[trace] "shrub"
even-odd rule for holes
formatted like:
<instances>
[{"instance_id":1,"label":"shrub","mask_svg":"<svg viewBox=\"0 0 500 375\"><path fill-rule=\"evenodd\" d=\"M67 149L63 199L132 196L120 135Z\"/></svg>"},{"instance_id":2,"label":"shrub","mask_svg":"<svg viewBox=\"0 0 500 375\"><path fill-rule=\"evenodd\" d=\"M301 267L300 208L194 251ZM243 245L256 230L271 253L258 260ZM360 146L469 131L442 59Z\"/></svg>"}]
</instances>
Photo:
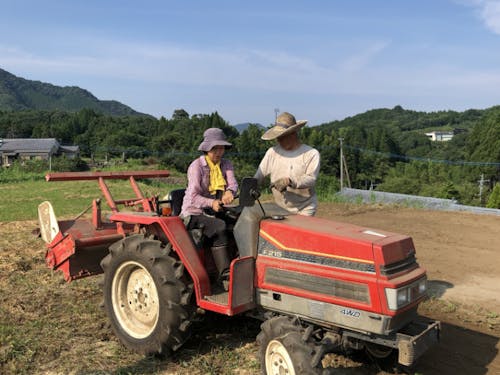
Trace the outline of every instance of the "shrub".
<instances>
[{"instance_id":1,"label":"shrub","mask_svg":"<svg viewBox=\"0 0 500 375\"><path fill-rule=\"evenodd\" d=\"M496 183L494 188L493 188L492 192L489 197L486 207L491 208L500 208L500 184Z\"/></svg>"},{"instance_id":2,"label":"shrub","mask_svg":"<svg viewBox=\"0 0 500 375\"><path fill-rule=\"evenodd\" d=\"M79 158L69 159L64 156L60 156L52 159L51 167L52 171L63 172L69 172L84 171L89 170L89 166L86 162Z\"/></svg>"}]
</instances>

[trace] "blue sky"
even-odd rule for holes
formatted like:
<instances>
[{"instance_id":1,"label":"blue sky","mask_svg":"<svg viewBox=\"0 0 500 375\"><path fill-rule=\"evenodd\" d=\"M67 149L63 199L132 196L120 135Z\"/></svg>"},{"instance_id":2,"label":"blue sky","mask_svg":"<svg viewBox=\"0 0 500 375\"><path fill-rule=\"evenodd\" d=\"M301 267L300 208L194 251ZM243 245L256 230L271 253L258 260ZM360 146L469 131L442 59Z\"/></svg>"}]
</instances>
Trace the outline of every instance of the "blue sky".
<instances>
[{"instance_id":1,"label":"blue sky","mask_svg":"<svg viewBox=\"0 0 500 375\"><path fill-rule=\"evenodd\" d=\"M500 0L357 0L251 1L85 0L0 0L0 67L18 76L62 86L78 86L86 89L102 100L117 100L139 111L169 118L175 109L183 108L190 114L217 112L230 123L258 122L266 126L273 121L275 108L293 113L299 119L308 119L310 126L341 119L375 108L389 108L400 105L407 109L426 111L480 109L500 104Z\"/></svg>"}]
</instances>

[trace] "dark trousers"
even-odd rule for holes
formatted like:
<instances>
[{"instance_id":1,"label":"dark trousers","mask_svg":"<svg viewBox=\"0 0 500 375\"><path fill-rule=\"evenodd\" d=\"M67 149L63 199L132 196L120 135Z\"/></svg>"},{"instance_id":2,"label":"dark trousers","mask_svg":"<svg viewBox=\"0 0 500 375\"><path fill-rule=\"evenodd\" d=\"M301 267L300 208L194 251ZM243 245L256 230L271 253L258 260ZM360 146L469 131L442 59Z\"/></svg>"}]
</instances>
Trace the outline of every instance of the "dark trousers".
<instances>
[{"instance_id":1,"label":"dark trousers","mask_svg":"<svg viewBox=\"0 0 500 375\"><path fill-rule=\"evenodd\" d=\"M190 221L188 225L188 230L202 227L203 233L206 237L210 239L212 243L211 245L215 247L222 246L226 246L228 243L228 239L226 227L226 222L219 218L205 215L192 215Z\"/></svg>"}]
</instances>

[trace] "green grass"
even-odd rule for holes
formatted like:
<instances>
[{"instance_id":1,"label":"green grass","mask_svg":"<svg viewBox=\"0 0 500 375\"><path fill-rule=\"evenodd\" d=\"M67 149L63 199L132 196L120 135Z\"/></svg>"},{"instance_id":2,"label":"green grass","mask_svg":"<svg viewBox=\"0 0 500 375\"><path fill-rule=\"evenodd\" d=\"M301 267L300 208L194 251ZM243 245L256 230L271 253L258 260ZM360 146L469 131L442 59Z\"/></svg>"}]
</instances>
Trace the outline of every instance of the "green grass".
<instances>
[{"instance_id":1,"label":"green grass","mask_svg":"<svg viewBox=\"0 0 500 375\"><path fill-rule=\"evenodd\" d=\"M74 217L89 207L94 199L102 198L102 209L107 211L107 206L97 181L67 181L47 182L43 174L29 173L22 174L16 173L0 181L0 194L2 198L0 205L0 222L32 220L37 219L37 208L40 203L47 200L51 202L57 217L63 218ZM182 187L178 184L167 184L155 179L137 181L145 197L157 195L161 198L171 190ZM118 180L108 180L106 182L114 199L127 199L135 197L128 181ZM325 202L344 202L345 200L331 187L321 185L318 194L319 200ZM272 199L268 189L263 189L261 200Z\"/></svg>"},{"instance_id":2,"label":"green grass","mask_svg":"<svg viewBox=\"0 0 500 375\"><path fill-rule=\"evenodd\" d=\"M57 217L67 217L75 216L90 206L94 198L102 198L103 202L102 208L104 211L107 207L97 181L79 181L47 182L41 176L40 178L14 182L0 183L0 195L2 199L0 203L0 222L12 221L35 220L37 216L37 208L40 203L47 200L51 202ZM147 181L139 181L139 185L145 197L156 195L161 197L171 190L180 186L170 185L151 180ZM127 199L135 197L128 181L112 180L107 183L114 199Z\"/></svg>"}]
</instances>

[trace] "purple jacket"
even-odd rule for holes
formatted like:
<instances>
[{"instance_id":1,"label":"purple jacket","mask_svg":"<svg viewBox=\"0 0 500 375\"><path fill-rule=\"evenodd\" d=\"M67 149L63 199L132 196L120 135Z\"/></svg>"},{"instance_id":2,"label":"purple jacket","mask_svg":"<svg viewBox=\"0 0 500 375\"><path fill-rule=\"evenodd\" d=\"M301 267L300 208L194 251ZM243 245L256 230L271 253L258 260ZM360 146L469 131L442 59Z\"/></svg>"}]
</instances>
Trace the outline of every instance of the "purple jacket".
<instances>
[{"instance_id":1,"label":"purple jacket","mask_svg":"<svg viewBox=\"0 0 500 375\"><path fill-rule=\"evenodd\" d=\"M181 213L181 216L196 215L202 214L202 209L211 207L213 199L210 194L208 189L210 181L209 175L210 171L209 167L203 155L193 161L190 165L187 172L188 185L183 202ZM232 164L229 160L223 159L221 161L221 170L227 184L226 189L231 191L235 196L238 189L238 185L234 173Z\"/></svg>"}]
</instances>

